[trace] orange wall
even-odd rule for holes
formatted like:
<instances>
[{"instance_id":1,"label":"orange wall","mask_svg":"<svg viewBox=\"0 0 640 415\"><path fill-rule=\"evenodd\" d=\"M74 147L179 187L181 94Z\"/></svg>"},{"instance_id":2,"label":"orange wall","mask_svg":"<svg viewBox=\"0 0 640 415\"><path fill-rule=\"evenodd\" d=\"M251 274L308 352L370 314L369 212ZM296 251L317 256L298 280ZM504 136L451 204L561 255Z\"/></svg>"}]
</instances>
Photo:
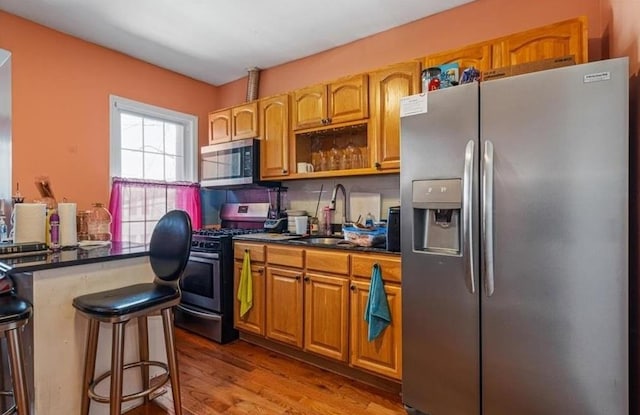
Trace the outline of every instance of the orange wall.
<instances>
[{"instance_id":1,"label":"orange wall","mask_svg":"<svg viewBox=\"0 0 640 415\"><path fill-rule=\"evenodd\" d=\"M14 183L19 182L21 191L29 201L39 196L33 182L36 176L49 175L56 198L76 201L81 209L90 207L90 202L109 202L109 95L111 94L199 116L199 139L202 144L207 140L207 114L214 105L216 92L215 87L44 27L34 23L0 11L0 48L12 51L13 103L13 161L12 178Z\"/></svg>"},{"instance_id":2,"label":"orange wall","mask_svg":"<svg viewBox=\"0 0 640 415\"><path fill-rule=\"evenodd\" d=\"M475 0L477 1L366 38L301 59L262 71L260 77L259 96L264 97L292 90L301 87L335 79L341 76L363 72L382 66L473 43L584 15L588 17L590 40L590 60L600 59L601 48L599 40L602 36L603 28L600 10L600 0L548 0L526 1L500 0ZM246 94L246 77L220 87L215 108L222 108L244 102Z\"/></svg>"}]
</instances>

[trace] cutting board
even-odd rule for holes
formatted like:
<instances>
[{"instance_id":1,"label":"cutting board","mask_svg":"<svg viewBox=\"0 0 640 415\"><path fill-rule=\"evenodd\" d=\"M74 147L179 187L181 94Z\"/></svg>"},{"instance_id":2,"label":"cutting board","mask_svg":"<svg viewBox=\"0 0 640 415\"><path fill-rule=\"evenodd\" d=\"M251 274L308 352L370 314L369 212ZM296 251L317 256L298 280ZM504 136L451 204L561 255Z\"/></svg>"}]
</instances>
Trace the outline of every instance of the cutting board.
<instances>
[{"instance_id":1,"label":"cutting board","mask_svg":"<svg viewBox=\"0 0 640 415\"><path fill-rule=\"evenodd\" d=\"M355 222L357 220L359 215L361 215L360 223L364 224L366 219L367 213L371 213L374 217L374 221L379 221L381 212L381 194L379 193L351 192L349 196L349 205L350 217L349 219Z\"/></svg>"}]
</instances>

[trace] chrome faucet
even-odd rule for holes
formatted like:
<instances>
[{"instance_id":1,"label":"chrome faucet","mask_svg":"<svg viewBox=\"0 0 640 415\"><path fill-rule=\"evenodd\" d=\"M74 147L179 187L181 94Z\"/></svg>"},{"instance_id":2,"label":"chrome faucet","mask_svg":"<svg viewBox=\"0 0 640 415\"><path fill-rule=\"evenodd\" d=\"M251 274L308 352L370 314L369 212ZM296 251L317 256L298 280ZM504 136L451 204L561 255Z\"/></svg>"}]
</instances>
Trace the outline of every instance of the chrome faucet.
<instances>
[{"instance_id":1,"label":"chrome faucet","mask_svg":"<svg viewBox=\"0 0 640 415\"><path fill-rule=\"evenodd\" d=\"M349 217L348 212L348 202L345 187L341 184L337 183L335 186L332 193L330 204L330 210L335 211L336 209L336 201L338 190L340 189L343 196L344 204L343 214L341 223L343 226L346 222L346 219Z\"/></svg>"}]
</instances>

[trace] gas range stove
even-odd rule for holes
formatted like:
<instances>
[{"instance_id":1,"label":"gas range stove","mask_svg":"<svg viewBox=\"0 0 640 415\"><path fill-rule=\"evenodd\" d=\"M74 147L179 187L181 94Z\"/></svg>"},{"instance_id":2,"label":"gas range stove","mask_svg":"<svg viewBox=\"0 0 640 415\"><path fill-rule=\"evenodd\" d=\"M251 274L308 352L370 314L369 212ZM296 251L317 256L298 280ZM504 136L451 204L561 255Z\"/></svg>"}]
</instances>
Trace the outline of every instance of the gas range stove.
<instances>
[{"instance_id":1,"label":"gas range stove","mask_svg":"<svg viewBox=\"0 0 640 415\"><path fill-rule=\"evenodd\" d=\"M221 229L207 229L194 231L192 237L191 252L212 252L221 251L223 243L230 243L232 237L235 236L264 232L262 229L249 229L227 228L223 228Z\"/></svg>"}]
</instances>

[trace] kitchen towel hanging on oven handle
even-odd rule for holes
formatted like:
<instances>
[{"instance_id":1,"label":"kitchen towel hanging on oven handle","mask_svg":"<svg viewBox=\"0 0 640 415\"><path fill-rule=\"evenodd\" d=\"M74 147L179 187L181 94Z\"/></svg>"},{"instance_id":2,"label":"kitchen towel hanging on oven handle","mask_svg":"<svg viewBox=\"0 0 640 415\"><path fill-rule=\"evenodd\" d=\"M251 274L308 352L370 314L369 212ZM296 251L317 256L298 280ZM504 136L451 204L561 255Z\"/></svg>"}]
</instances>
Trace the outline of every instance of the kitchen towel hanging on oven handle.
<instances>
[{"instance_id":1,"label":"kitchen towel hanging on oven handle","mask_svg":"<svg viewBox=\"0 0 640 415\"><path fill-rule=\"evenodd\" d=\"M251 271L250 254L249 250L245 250L242 269L238 289L237 298L240 302L240 317L243 317L252 307L252 302L253 296Z\"/></svg>"}]
</instances>

